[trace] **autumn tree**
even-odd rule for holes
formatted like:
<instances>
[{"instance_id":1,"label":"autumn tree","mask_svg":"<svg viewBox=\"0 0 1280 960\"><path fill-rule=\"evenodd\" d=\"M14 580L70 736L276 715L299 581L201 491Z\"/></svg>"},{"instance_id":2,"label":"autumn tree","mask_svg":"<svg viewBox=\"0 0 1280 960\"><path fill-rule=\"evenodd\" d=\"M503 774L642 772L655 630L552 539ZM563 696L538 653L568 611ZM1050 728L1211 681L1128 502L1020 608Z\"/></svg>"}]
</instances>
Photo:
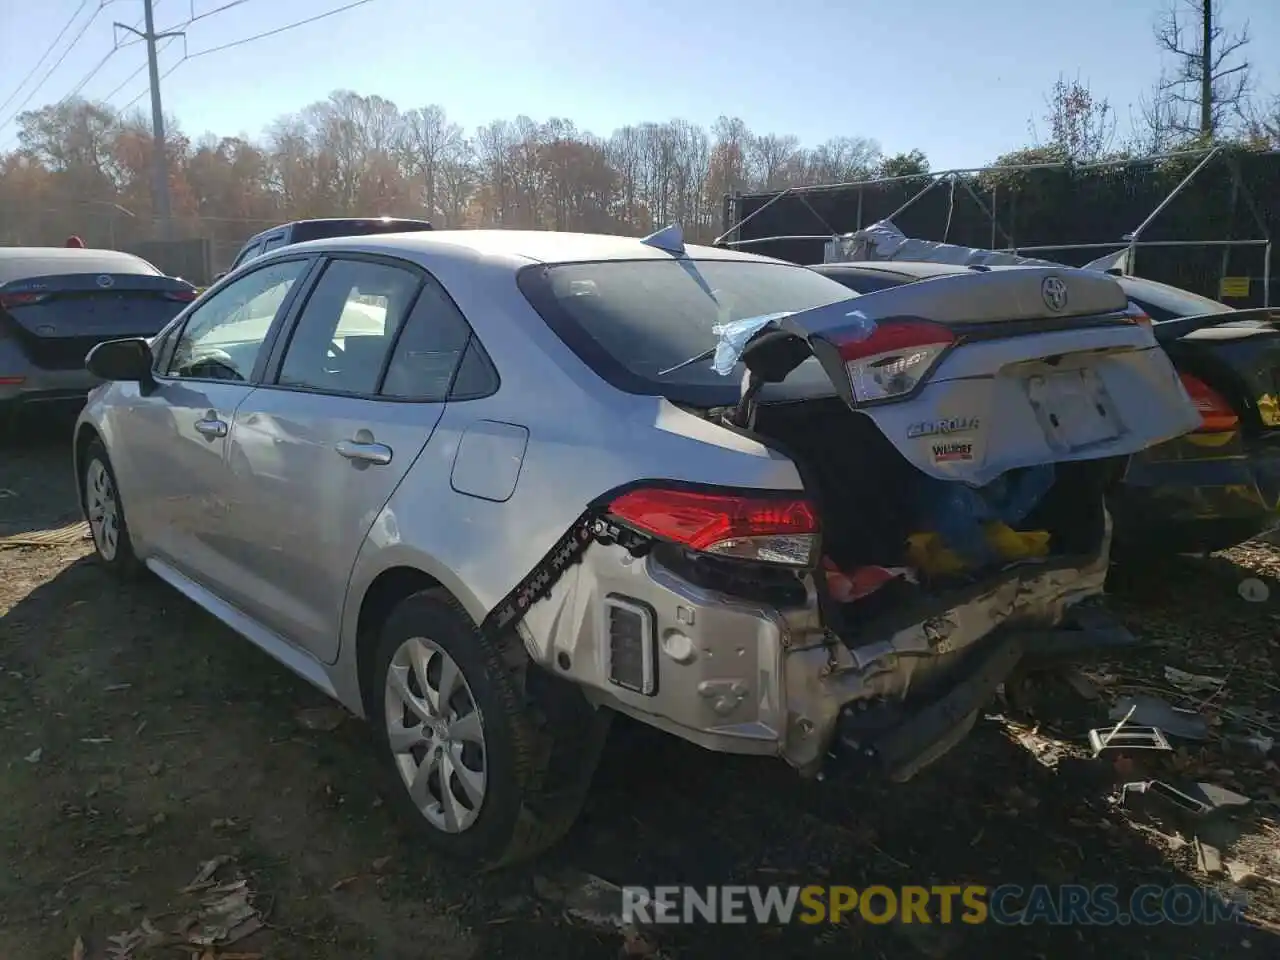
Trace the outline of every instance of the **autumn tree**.
<instances>
[{"instance_id":1,"label":"autumn tree","mask_svg":"<svg viewBox=\"0 0 1280 960\"><path fill-rule=\"evenodd\" d=\"M1097 161L1108 154L1115 140L1117 125L1113 109L1107 99L1094 94L1088 84L1077 78L1069 80L1060 74L1045 98L1046 112L1042 119L1047 126L1048 138L1037 145L1049 148L1060 159L1080 163Z\"/></svg>"}]
</instances>

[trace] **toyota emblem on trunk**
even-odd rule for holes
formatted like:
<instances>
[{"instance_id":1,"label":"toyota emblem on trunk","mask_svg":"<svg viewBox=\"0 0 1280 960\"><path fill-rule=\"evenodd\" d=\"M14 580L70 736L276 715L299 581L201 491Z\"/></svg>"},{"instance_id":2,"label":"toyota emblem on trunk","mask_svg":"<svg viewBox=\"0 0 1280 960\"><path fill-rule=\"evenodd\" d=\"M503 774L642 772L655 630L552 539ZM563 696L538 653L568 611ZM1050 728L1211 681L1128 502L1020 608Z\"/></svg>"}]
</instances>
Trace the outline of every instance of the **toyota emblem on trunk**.
<instances>
[{"instance_id":1,"label":"toyota emblem on trunk","mask_svg":"<svg viewBox=\"0 0 1280 960\"><path fill-rule=\"evenodd\" d=\"M113 286L114 282L113 278L109 275L99 275L96 280L98 286L105 289Z\"/></svg>"},{"instance_id":2,"label":"toyota emblem on trunk","mask_svg":"<svg viewBox=\"0 0 1280 960\"><path fill-rule=\"evenodd\" d=\"M1045 304L1051 311L1059 312L1066 307L1068 299L1067 287L1064 281L1056 276L1049 276L1042 281L1042 297Z\"/></svg>"}]
</instances>

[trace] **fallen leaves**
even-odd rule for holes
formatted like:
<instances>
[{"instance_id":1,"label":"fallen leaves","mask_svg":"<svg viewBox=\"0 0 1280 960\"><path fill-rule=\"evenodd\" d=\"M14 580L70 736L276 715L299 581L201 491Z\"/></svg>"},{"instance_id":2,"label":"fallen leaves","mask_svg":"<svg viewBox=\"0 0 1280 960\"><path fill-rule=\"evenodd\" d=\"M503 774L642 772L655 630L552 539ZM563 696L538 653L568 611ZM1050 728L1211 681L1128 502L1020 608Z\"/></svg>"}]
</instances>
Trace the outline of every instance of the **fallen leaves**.
<instances>
[{"instance_id":1,"label":"fallen leaves","mask_svg":"<svg viewBox=\"0 0 1280 960\"><path fill-rule=\"evenodd\" d=\"M183 894L199 893L204 895L166 931L157 928L150 918L144 917L135 929L107 938L111 945L107 951L108 960L132 960L139 948L170 946L184 950L196 960L255 960L261 954L220 952L216 949L238 943L263 929L264 921L254 902L254 895L247 879L237 878L219 881L216 874L233 861L229 855L220 855L200 863L192 881L179 891Z\"/></svg>"}]
</instances>

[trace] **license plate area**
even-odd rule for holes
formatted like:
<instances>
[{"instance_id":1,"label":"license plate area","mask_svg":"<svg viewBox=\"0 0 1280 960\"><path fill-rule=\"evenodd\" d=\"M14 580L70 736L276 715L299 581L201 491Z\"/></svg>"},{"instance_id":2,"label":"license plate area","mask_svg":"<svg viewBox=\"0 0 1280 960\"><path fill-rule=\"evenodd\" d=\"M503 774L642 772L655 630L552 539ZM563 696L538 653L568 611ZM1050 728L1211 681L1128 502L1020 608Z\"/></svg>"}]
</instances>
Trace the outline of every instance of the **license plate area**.
<instances>
[{"instance_id":1,"label":"license plate area","mask_svg":"<svg viewBox=\"0 0 1280 960\"><path fill-rule=\"evenodd\" d=\"M1024 384L1029 401L1049 445L1057 451L1074 452L1115 441L1126 432L1115 405L1102 381L1093 369L1085 367L1026 377Z\"/></svg>"}]
</instances>

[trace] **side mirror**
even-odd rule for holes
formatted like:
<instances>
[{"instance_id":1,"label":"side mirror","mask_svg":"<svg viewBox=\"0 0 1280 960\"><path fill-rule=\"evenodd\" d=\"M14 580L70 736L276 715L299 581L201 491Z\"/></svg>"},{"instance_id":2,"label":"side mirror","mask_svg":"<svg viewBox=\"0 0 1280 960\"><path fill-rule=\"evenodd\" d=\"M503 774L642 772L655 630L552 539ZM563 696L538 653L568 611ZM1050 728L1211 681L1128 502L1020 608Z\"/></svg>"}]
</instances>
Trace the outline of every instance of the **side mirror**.
<instances>
[{"instance_id":1,"label":"side mirror","mask_svg":"<svg viewBox=\"0 0 1280 960\"><path fill-rule=\"evenodd\" d=\"M153 384L153 356L148 341L143 338L128 338L108 341L96 345L86 356L85 365L89 372L102 380L122 382L137 382L145 386Z\"/></svg>"}]
</instances>

